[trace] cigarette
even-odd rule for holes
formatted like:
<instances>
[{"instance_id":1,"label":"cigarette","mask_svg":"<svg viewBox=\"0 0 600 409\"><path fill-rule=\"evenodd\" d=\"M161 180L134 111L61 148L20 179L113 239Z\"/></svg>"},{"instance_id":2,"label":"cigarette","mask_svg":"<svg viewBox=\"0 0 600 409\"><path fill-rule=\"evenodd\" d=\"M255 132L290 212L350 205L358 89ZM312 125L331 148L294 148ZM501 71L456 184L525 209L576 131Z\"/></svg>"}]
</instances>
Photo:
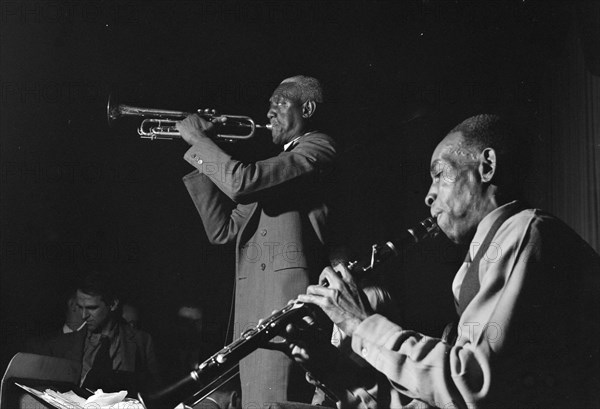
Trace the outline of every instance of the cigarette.
<instances>
[{"instance_id":1,"label":"cigarette","mask_svg":"<svg viewBox=\"0 0 600 409\"><path fill-rule=\"evenodd\" d=\"M87 323L87 321L84 321L76 330L76 332L82 329Z\"/></svg>"}]
</instances>

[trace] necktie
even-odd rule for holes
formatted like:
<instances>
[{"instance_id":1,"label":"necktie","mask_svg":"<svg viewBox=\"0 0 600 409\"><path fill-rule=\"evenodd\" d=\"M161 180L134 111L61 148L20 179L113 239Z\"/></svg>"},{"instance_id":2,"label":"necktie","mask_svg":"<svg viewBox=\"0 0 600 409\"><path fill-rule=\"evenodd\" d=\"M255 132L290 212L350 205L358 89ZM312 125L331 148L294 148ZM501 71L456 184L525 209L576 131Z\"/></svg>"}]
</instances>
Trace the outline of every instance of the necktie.
<instances>
[{"instance_id":1,"label":"necktie","mask_svg":"<svg viewBox=\"0 0 600 409\"><path fill-rule=\"evenodd\" d=\"M517 202L505 211L493 224L489 230L482 244L479 248L473 260L471 262L470 248L464 261L470 264L461 284L458 303L456 306L459 318L480 289L479 274L479 263L486 252L491 242L498 230L506 220L527 207L522 202ZM458 320L447 325L444 330L442 336L442 340L450 344L456 343Z\"/></svg>"},{"instance_id":2,"label":"necktie","mask_svg":"<svg viewBox=\"0 0 600 409\"><path fill-rule=\"evenodd\" d=\"M479 278L479 270L478 266L480 261L479 252L476 256L476 263L471 259L470 248L465 259L465 263L470 263L460 288L458 304L458 311L460 316L466 307L478 292L480 287ZM487 248L483 250L482 246L479 250L487 251Z\"/></svg>"},{"instance_id":3,"label":"necktie","mask_svg":"<svg viewBox=\"0 0 600 409\"><path fill-rule=\"evenodd\" d=\"M492 241L500 227L511 217L525 208L524 204L518 202L503 212L492 225L477 252L466 273L460 288L458 307L459 316L462 314L472 300L478 293L480 288L479 275L479 266L480 262L485 255ZM470 259L470 250L467 255L466 261Z\"/></svg>"},{"instance_id":4,"label":"necktie","mask_svg":"<svg viewBox=\"0 0 600 409\"><path fill-rule=\"evenodd\" d=\"M462 287L464 284L465 279L472 262L471 254L470 252L470 248L469 248L462 265L467 264L466 271L461 282L461 285L458 292L459 293L459 297L454 299L455 308L459 317L461 314L461 310L459 302L459 300L461 296L462 291Z\"/></svg>"}]
</instances>

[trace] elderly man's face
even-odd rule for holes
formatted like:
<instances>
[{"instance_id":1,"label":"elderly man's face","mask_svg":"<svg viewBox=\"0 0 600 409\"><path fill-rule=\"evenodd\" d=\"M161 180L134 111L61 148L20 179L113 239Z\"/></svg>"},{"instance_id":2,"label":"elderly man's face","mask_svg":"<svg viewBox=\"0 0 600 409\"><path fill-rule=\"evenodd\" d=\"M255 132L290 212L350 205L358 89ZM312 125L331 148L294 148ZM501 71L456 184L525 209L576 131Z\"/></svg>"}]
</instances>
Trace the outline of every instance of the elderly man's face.
<instances>
[{"instance_id":1,"label":"elderly man's face","mask_svg":"<svg viewBox=\"0 0 600 409\"><path fill-rule=\"evenodd\" d=\"M272 138L274 143L278 145L284 145L303 133L306 124L306 120L303 116L303 105L299 98L299 91L294 83L282 83L274 92L270 100L270 106L267 115L272 126Z\"/></svg>"},{"instance_id":2,"label":"elderly man's face","mask_svg":"<svg viewBox=\"0 0 600 409\"><path fill-rule=\"evenodd\" d=\"M478 224L484 215L482 207L482 184L479 169L478 154L472 152L464 147L463 135L459 132L450 134L438 145L432 156L430 170L432 183L425 200L427 205L431 207L431 214L436 217L439 226L449 239L456 243L464 243L470 241Z\"/></svg>"}]
</instances>

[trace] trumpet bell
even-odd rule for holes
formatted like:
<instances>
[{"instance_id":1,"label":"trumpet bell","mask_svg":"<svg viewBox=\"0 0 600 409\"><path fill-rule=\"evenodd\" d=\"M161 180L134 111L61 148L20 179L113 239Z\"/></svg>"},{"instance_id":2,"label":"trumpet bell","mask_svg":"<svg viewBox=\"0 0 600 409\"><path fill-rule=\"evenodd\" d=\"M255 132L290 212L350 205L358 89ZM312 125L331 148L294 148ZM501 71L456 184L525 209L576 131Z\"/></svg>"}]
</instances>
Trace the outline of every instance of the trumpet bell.
<instances>
[{"instance_id":1,"label":"trumpet bell","mask_svg":"<svg viewBox=\"0 0 600 409\"><path fill-rule=\"evenodd\" d=\"M109 126L112 126L115 120L119 118L120 115L119 115L117 106L115 102L115 99L111 93L108 98L107 106L106 108L107 122Z\"/></svg>"}]
</instances>

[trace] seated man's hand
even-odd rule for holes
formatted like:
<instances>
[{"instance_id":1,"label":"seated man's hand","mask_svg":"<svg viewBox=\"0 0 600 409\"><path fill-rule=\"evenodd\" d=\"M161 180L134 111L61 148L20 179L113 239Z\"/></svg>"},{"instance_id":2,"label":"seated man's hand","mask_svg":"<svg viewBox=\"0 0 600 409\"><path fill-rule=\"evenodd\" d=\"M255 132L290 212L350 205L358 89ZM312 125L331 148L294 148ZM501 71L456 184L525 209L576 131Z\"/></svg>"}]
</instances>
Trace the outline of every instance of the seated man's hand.
<instances>
[{"instance_id":1,"label":"seated man's hand","mask_svg":"<svg viewBox=\"0 0 600 409\"><path fill-rule=\"evenodd\" d=\"M286 341L288 345L288 349L287 354L290 356L306 370L316 375L326 373L334 367L339 355L339 351L331 344L328 336L324 336L328 333L316 327L316 324L312 323L308 325L302 324L288 324L286 328ZM313 317L305 317L305 322L311 321Z\"/></svg>"},{"instance_id":2,"label":"seated man's hand","mask_svg":"<svg viewBox=\"0 0 600 409\"><path fill-rule=\"evenodd\" d=\"M335 324L347 335L351 336L358 325L369 316L373 314L372 309L363 291L359 288L346 267L339 263L335 268L335 270L329 267L325 268L321 274L319 281L322 284L326 282L329 286L317 285L308 286L306 294L298 296L298 301L306 303L314 304L320 307L331 320Z\"/></svg>"},{"instance_id":3,"label":"seated man's hand","mask_svg":"<svg viewBox=\"0 0 600 409\"><path fill-rule=\"evenodd\" d=\"M203 138L206 138L208 133L210 133L214 127L213 123L204 119L197 114L192 114L182 120L182 121L176 122L176 128L180 133L182 137L188 144L193 145Z\"/></svg>"},{"instance_id":4,"label":"seated man's hand","mask_svg":"<svg viewBox=\"0 0 600 409\"><path fill-rule=\"evenodd\" d=\"M323 328L329 326L318 324L324 320L329 320L323 315L315 319L314 312L304 310L306 314L287 324L281 335L262 346L262 348L281 351L289 356L295 361L310 371L317 370L317 367L327 368L336 358L338 351L330 342L330 331ZM258 324L260 325L265 321L261 319ZM288 304L297 302L292 300Z\"/></svg>"}]
</instances>

